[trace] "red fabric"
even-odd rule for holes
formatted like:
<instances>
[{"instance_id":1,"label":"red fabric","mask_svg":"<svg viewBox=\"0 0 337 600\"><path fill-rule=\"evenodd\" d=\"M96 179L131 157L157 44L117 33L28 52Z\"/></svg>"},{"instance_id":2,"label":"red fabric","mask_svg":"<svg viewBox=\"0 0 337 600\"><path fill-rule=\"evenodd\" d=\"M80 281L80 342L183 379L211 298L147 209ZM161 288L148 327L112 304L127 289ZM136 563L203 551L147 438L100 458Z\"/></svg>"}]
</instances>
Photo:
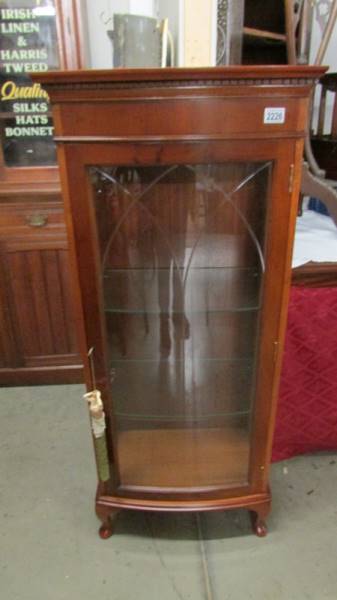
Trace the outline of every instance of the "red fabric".
<instances>
[{"instance_id":1,"label":"red fabric","mask_svg":"<svg viewBox=\"0 0 337 600\"><path fill-rule=\"evenodd\" d=\"M272 457L273 462L284 459L303 453L322 450L337 450L337 288L314 288L293 286L291 290L285 349L280 386L280 390Z\"/></svg>"}]
</instances>

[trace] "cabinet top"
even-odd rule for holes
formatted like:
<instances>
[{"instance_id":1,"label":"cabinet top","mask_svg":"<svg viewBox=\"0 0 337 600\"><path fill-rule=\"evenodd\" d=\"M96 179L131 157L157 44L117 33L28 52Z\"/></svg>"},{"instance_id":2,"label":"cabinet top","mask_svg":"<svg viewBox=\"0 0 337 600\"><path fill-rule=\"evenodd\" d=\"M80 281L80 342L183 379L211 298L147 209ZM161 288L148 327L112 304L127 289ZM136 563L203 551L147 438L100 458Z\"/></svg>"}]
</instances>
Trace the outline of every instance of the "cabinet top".
<instances>
[{"instance_id":1,"label":"cabinet top","mask_svg":"<svg viewBox=\"0 0 337 600\"><path fill-rule=\"evenodd\" d=\"M96 70L38 73L32 75L33 81L42 84L49 95L55 112L55 136L57 141L81 141L128 139L169 139L193 136L225 136L237 139L241 136L262 137L303 136L305 131L309 96L315 82L325 71L325 67L283 66L245 66L205 68L124 69Z\"/></svg>"},{"instance_id":2,"label":"cabinet top","mask_svg":"<svg viewBox=\"0 0 337 600\"><path fill-rule=\"evenodd\" d=\"M32 73L31 76L34 82L41 83L48 92L55 90L76 87L77 89L82 87L96 89L111 85L120 87L120 85L135 86L153 85L163 87L177 86L206 85L301 85L311 84L325 73L327 67L307 66L271 65L242 65L236 66L198 68L115 69L101 70L51 71L44 73Z\"/></svg>"}]
</instances>

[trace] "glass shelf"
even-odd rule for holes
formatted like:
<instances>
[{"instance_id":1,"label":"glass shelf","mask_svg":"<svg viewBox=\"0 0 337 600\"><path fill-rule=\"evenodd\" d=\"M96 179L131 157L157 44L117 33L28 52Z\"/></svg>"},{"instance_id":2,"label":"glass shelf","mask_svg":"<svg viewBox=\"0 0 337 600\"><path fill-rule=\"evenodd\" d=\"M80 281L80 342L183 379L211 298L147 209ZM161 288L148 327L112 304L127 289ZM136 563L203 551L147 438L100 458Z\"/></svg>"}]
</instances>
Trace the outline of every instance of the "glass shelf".
<instances>
[{"instance_id":1,"label":"glass shelf","mask_svg":"<svg viewBox=\"0 0 337 600\"><path fill-rule=\"evenodd\" d=\"M166 358L161 358L158 354L157 358L151 358L147 359L139 358L127 358L113 359L112 364L113 365L125 364L130 363L145 363L143 364L152 363L157 365L160 364L164 364L169 363L173 364L186 363L186 358L174 358L170 357ZM229 362L235 364L235 363L243 365L252 363L252 359L250 357L230 358L222 359L224 358L206 358L208 357L200 359L200 362L212 362L216 363L218 362L225 363ZM114 366L111 367L113 370Z\"/></svg>"},{"instance_id":2,"label":"glass shelf","mask_svg":"<svg viewBox=\"0 0 337 600\"><path fill-rule=\"evenodd\" d=\"M164 316L171 315L185 315L188 313L203 315L207 314L209 315L214 314L225 313L248 312L252 311L254 312L260 310L261 306L250 306L252 307L229 308L214 310L216 309L206 310L208 311L200 310L189 310L188 307L185 311L179 310L170 310L169 308L167 312L163 312L159 310L134 310L105 307L104 312L109 313L131 315L160 315Z\"/></svg>"},{"instance_id":3,"label":"glass shelf","mask_svg":"<svg viewBox=\"0 0 337 600\"><path fill-rule=\"evenodd\" d=\"M106 319L110 360L121 359L148 359L169 358L173 360L182 360L194 362L203 359L216 359L229 360L247 358L251 357L253 353L252 342L255 338L257 325L256 310L239 312L235 311L230 312L226 311L215 313L184 313L169 315L152 314L145 313L141 314L106 312Z\"/></svg>"},{"instance_id":4,"label":"glass shelf","mask_svg":"<svg viewBox=\"0 0 337 600\"><path fill-rule=\"evenodd\" d=\"M175 421L179 420L194 421L212 419L216 414L220 417L248 414L250 410L250 396L253 385L253 365L252 360L225 361L221 360L197 360L193 362L173 359L156 361L113 361L111 365L113 374L112 383L112 391L116 416L132 419L143 419Z\"/></svg>"},{"instance_id":5,"label":"glass shelf","mask_svg":"<svg viewBox=\"0 0 337 600\"><path fill-rule=\"evenodd\" d=\"M251 411L238 411L231 413L220 413L222 412L209 413L205 415L179 414L175 415L148 415L144 416L144 414L128 414L115 410L114 414L115 418L139 422L144 421L146 425L149 422L159 422L163 423L172 422L184 422L184 424L189 423L204 422L216 419L217 424L219 425L219 419L230 419L238 417L245 417L251 414Z\"/></svg>"},{"instance_id":6,"label":"glass shelf","mask_svg":"<svg viewBox=\"0 0 337 600\"><path fill-rule=\"evenodd\" d=\"M257 325L256 311L246 311L244 312L200 313L183 314L169 316L162 315L140 314L106 313L107 337L110 360L121 359L148 359L169 358L173 360L181 359L193 362L203 359L217 359L230 360L251 357L254 349L252 345Z\"/></svg>"},{"instance_id":7,"label":"glass shelf","mask_svg":"<svg viewBox=\"0 0 337 600\"><path fill-rule=\"evenodd\" d=\"M168 269L164 268L142 269L109 269L104 275L104 281L105 311L109 312L142 313L155 313L210 312L258 310L260 306L259 298L260 276L256 269L243 268L197 267L188 267L184 269Z\"/></svg>"}]
</instances>

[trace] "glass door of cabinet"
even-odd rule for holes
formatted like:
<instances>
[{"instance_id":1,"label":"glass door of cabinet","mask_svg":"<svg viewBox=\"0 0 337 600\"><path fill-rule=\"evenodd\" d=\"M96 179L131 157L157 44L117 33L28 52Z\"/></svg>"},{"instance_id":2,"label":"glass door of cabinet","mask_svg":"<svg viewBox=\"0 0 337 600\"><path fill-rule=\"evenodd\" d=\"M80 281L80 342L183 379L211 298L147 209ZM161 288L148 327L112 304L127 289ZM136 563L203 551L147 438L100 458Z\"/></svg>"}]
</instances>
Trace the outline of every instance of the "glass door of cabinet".
<instances>
[{"instance_id":1,"label":"glass door of cabinet","mask_svg":"<svg viewBox=\"0 0 337 600\"><path fill-rule=\"evenodd\" d=\"M113 375L112 385L114 436L120 482L122 488L170 491L204 490L242 486L248 483L251 420L254 406L256 368L263 288L267 202L272 163L267 161L253 162L230 161L216 164L179 164L144 166L96 165L89 167L99 245L109 365Z\"/></svg>"}]
</instances>

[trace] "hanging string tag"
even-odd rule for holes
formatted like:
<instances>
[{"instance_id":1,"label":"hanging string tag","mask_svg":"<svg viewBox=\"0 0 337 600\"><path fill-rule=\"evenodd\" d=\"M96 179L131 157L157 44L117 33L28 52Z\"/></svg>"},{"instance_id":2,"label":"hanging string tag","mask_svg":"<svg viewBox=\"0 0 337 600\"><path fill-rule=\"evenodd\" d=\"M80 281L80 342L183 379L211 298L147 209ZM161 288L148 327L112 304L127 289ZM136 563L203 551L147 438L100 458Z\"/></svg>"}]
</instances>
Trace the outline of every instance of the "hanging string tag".
<instances>
[{"instance_id":1,"label":"hanging string tag","mask_svg":"<svg viewBox=\"0 0 337 600\"><path fill-rule=\"evenodd\" d=\"M95 438L99 438L103 436L106 428L105 418L105 414L103 409L103 405L100 391L96 389L84 394L84 398L88 401L90 417L91 417L91 423L93 434Z\"/></svg>"},{"instance_id":2,"label":"hanging string tag","mask_svg":"<svg viewBox=\"0 0 337 600\"><path fill-rule=\"evenodd\" d=\"M105 433L106 425L104 409L100 391L96 387L96 381L93 360L93 348L90 348L88 355L90 365L91 377L93 387L92 391L85 393L84 397L88 403L91 425L94 441L98 474L101 481L108 481L110 477L109 461L108 457L106 437Z\"/></svg>"}]
</instances>

